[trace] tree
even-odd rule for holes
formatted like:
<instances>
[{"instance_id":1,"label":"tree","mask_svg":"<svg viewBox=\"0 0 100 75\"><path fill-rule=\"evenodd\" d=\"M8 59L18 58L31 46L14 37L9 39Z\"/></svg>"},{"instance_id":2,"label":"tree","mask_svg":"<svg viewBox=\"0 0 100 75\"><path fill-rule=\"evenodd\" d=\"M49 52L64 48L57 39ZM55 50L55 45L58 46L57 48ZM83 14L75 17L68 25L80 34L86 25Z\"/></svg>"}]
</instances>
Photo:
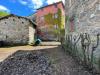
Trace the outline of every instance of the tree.
<instances>
[{"instance_id":1,"label":"tree","mask_svg":"<svg viewBox=\"0 0 100 75\"><path fill-rule=\"evenodd\" d=\"M6 16L10 14L9 13L2 11L0 11L0 17Z\"/></svg>"}]
</instances>

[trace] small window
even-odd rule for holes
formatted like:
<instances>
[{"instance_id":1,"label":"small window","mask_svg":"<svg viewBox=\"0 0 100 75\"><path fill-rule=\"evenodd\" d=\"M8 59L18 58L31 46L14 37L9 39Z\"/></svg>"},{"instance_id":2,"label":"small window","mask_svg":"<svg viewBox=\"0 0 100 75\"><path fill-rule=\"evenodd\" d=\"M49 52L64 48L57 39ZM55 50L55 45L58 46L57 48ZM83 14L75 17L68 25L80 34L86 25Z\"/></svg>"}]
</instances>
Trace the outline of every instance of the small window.
<instances>
[{"instance_id":1,"label":"small window","mask_svg":"<svg viewBox=\"0 0 100 75\"><path fill-rule=\"evenodd\" d=\"M8 19L8 17L5 18Z\"/></svg>"},{"instance_id":2,"label":"small window","mask_svg":"<svg viewBox=\"0 0 100 75\"><path fill-rule=\"evenodd\" d=\"M20 17L17 18L20 19Z\"/></svg>"},{"instance_id":3,"label":"small window","mask_svg":"<svg viewBox=\"0 0 100 75\"><path fill-rule=\"evenodd\" d=\"M54 14L54 17L55 19L58 18L58 14Z\"/></svg>"},{"instance_id":4,"label":"small window","mask_svg":"<svg viewBox=\"0 0 100 75\"><path fill-rule=\"evenodd\" d=\"M41 20L44 20L44 16L43 17L42 15Z\"/></svg>"},{"instance_id":5,"label":"small window","mask_svg":"<svg viewBox=\"0 0 100 75\"><path fill-rule=\"evenodd\" d=\"M21 23L24 24L24 22Z\"/></svg>"},{"instance_id":6,"label":"small window","mask_svg":"<svg viewBox=\"0 0 100 75\"><path fill-rule=\"evenodd\" d=\"M57 29L58 29L58 25L54 25L54 28Z\"/></svg>"},{"instance_id":7,"label":"small window","mask_svg":"<svg viewBox=\"0 0 100 75\"><path fill-rule=\"evenodd\" d=\"M12 20L15 21L15 19Z\"/></svg>"},{"instance_id":8,"label":"small window","mask_svg":"<svg viewBox=\"0 0 100 75\"><path fill-rule=\"evenodd\" d=\"M6 25L6 22L5 23Z\"/></svg>"}]
</instances>

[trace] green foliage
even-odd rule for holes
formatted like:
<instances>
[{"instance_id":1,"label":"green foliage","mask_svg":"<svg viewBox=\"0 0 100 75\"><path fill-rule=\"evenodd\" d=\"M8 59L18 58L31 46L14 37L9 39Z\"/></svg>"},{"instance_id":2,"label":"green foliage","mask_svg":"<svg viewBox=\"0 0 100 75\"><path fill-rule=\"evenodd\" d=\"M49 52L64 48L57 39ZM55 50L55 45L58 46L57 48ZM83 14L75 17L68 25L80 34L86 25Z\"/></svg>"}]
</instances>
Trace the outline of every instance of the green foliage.
<instances>
[{"instance_id":1,"label":"green foliage","mask_svg":"<svg viewBox=\"0 0 100 75\"><path fill-rule=\"evenodd\" d=\"M59 33L59 30L60 32L63 27L63 25L62 18L64 21L64 17L62 17L62 14L61 9L58 9L58 12L56 14L58 15L57 18L54 18L54 16L55 14L48 13L50 14L46 15L45 16L45 20L46 24L51 25L52 25L53 28L55 26L53 25L58 25L58 29L57 29ZM55 31L56 32L57 34L57 31Z\"/></svg>"},{"instance_id":2,"label":"green foliage","mask_svg":"<svg viewBox=\"0 0 100 75\"><path fill-rule=\"evenodd\" d=\"M70 21L69 22L70 18L71 17L67 16L66 15L65 20L67 27L67 29L66 29L68 33L70 31L69 27L70 29L70 23L69 25Z\"/></svg>"},{"instance_id":3,"label":"green foliage","mask_svg":"<svg viewBox=\"0 0 100 75\"><path fill-rule=\"evenodd\" d=\"M45 20L46 24L50 24L49 25L54 23L52 16L53 18L53 14L49 13L48 15L45 15Z\"/></svg>"},{"instance_id":4,"label":"green foliage","mask_svg":"<svg viewBox=\"0 0 100 75\"><path fill-rule=\"evenodd\" d=\"M0 17L1 17L9 15L10 14L6 12L0 11Z\"/></svg>"},{"instance_id":5,"label":"green foliage","mask_svg":"<svg viewBox=\"0 0 100 75\"><path fill-rule=\"evenodd\" d=\"M59 35L64 36L65 34L65 29L62 29L60 30L61 34Z\"/></svg>"},{"instance_id":6,"label":"green foliage","mask_svg":"<svg viewBox=\"0 0 100 75\"><path fill-rule=\"evenodd\" d=\"M62 22L61 21L62 18L61 11L62 10L58 9L58 16L59 14L58 19L58 26L61 30L62 23L61 25Z\"/></svg>"},{"instance_id":7,"label":"green foliage","mask_svg":"<svg viewBox=\"0 0 100 75\"><path fill-rule=\"evenodd\" d=\"M52 29L54 29L53 32L53 34L57 36L58 38L59 36L59 40L61 36L64 36L65 32L64 28L64 24L65 16L62 16L62 14L61 9L58 9L58 12L55 14L50 13L44 16L45 24L46 24ZM57 28L55 30L54 28L55 26L53 25L57 25Z\"/></svg>"},{"instance_id":8,"label":"green foliage","mask_svg":"<svg viewBox=\"0 0 100 75\"><path fill-rule=\"evenodd\" d=\"M99 67L100 70L100 56L98 61Z\"/></svg>"},{"instance_id":9,"label":"green foliage","mask_svg":"<svg viewBox=\"0 0 100 75\"><path fill-rule=\"evenodd\" d=\"M69 16L65 16L67 17L65 18L67 23L69 20Z\"/></svg>"}]
</instances>

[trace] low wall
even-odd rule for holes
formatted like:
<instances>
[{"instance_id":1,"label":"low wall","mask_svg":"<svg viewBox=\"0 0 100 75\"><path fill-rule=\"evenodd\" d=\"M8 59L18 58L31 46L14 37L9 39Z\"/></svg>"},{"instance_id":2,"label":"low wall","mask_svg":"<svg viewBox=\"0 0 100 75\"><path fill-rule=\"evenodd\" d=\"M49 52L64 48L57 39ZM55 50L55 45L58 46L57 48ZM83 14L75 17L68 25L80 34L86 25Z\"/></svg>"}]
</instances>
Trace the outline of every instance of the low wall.
<instances>
[{"instance_id":1,"label":"low wall","mask_svg":"<svg viewBox=\"0 0 100 75\"><path fill-rule=\"evenodd\" d=\"M5 19L0 20L0 41L3 41L4 43L4 45L18 45L23 44L21 45L28 44L29 38L29 30L30 22L27 20L23 18L21 18L10 16L12 17L3 18Z\"/></svg>"},{"instance_id":2,"label":"low wall","mask_svg":"<svg viewBox=\"0 0 100 75\"><path fill-rule=\"evenodd\" d=\"M95 36L91 35L87 33L75 34L77 33L73 33L66 35L66 38L64 43L63 44L66 51L68 52L74 57L82 64L86 67L87 67L93 71L91 72L95 72L99 73L100 71L100 42L99 38L100 40L100 35L98 34Z\"/></svg>"}]
</instances>

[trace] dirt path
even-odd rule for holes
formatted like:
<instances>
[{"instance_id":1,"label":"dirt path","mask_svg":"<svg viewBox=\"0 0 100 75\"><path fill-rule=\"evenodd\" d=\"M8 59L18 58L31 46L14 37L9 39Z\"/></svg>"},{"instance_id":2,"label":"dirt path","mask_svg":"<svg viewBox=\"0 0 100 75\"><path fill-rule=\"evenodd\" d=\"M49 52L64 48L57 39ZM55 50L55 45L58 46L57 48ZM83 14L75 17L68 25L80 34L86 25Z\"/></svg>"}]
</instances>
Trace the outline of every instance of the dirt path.
<instances>
[{"instance_id":1,"label":"dirt path","mask_svg":"<svg viewBox=\"0 0 100 75\"><path fill-rule=\"evenodd\" d=\"M14 53L19 50L34 50L45 49L57 47L58 46L18 46L14 47L6 47L8 48L4 47L6 48L0 48L0 62L1 62L7 58L8 56Z\"/></svg>"},{"instance_id":2,"label":"dirt path","mask_svg":"<svg viewBox=\"0 0 100 75\"><path fill-rule=\"evenodd\" d=\"M44 51L48 52L46 53L47 57L48 55L52 61L52 62L55 67L57 72L56 71L57 74L55 75L93 75L91 74L87 71L74 60L71 56L67 55L66 56L66 52L65 54L61 47L56 47L50 50L49 49Z\"/></svg>"},{"instance_id":3,"label":"dirt path","mask_svg":"<svg viewBox=\"0 0 100 75\"><path fill-rule=\"evenodd\" d=\"M82 66L78 65L78 63L70 56L69 55L66 55L66 53L64 53L64 52L60 46L47 46L47 47L44 47L42 46L42 47L41 46L40 47L38 46L33 49L33 48L27 47L27 48L24 47L25 49L23 50L22 49L18 49L23 51L22 53L19 52L19 53L17 52L18 54L15 55L15 53L14 54L15 56L13 56L13 61L11 57L7 59L6 61L3 62L3 64L1 65L1 71L3 68L5 69L6 68L6 70L8 69L6 67L4 68L4 66L3 65L6 65L7 66L8 65L10 68L8 68L9 71L11 71L11 72L9 72L10 73L15 71L16 72L16 68L15 67L18 67L16 65L21 65L22 67L21 69L23 70L23 72L21 72L23 74L24 73L27 73L23 75L27 75L28 74L28 75L93 75L88 72L88 71L85 70ZM36 64L39 65L39 66L35 66L36 69L40 69L40 66L41 66L41 69L44 69L44 66L46 66L46 64L49 64L47 62L49 62L49 60L54 69L54 72L52 74L51 73L48 73L48 74L45 73L44 74L40 74L40 73L34 74L34 73L32 74L32 73L30 73L30 70L31 70L31 72L33 72L34 71L34 68L33 69L34 65L36 65ZM35 53L36 54L40 53L39 57L36 57L35 61L37 61L36 64L33 65L34 61L33 59L30 58L30 60L27 58L27 54L30 54L25 52L30 52L31 48L33 52L37 52ZM24 67L22 65L25 64L27 65L27 72L24 71L25 68L25 65L24 65ZM21 74L11 73L15 75L21 75ZM3 72L0 73L3 75L4 74L4 75L8 75L3 73ZM21 57L25 57L25 58L20 58L20 55L21 55ZM41 64L37 64L38 63L40 62ZM43 61L45 61L46 62L46 64ZM14 71L12 71L15 68L15 70ZM23 56L23 53L25 56ZM18 58L15 57L18 56ZM20 63L17 63L17 62L20 62ZM41 66L41 65L44 65L44 66ZM45 71L47 72L45 68ZM39 71L37 70L36 72ZM41 56L43 54L43 56ZM19 61L18 59L20 59ZM8 63L10 61L10 63ZM26 64L25 62L27 62ZM30 66L30 64L32 65ZM32 68L30 69L30 67ZM52 71L49 69L50 71ZM12 70L9 70L12 69ZM42 70L39 70L42 71ZM27 50L27 49L29 49ZM24 50L26 50L24 51ZM36 50L34 51L34 50ZM33 56L35 56L33 55ZM42 60L40 61L40 60ZM31 63L30 62L31 61ZM13 63L11 64L11 63ZM8 65L8 64L10 64ZM21 47L22 48L22 47ZM14 49L14 48L13 48ZM18 51L18 50L17 50ZM24 53L25 53L25 54ZM22 54L22 55L21 54ZM19 56L18 56L19 55ZM29 56L29 55L28 55ZM38 55L37 55L38 56ZM31 56L32 57L32 56ZM17 60L16 59L17 59ZM38 60L38 61L37 60ZM10 66L9 65L10 65ZM29 65L29 66L28 66ZM33 66L33 67L32 66ZM20 67L19 67L20 68ZM29 69L30 69L30 70ZM48 69L47 69L48 70ZM29 71L28 71L29 70ZM7 71L8 72L8 71ZM17 71L18 72L18 71ZM19 71L20 72L20 71Z\"/></svg>"},{"instance_id":4,"label":"dirt path","mask_svg":"<svg viewBox=\"0 0 100 75\"><path fill-rule=\"evenodd\" d=\"M56 47L56 46L62 44L59 42L42 42L40 46L28 46L30 45L25 46L21 46L9 47L0 48L0 62L7 58L8 56L19 50L35 50L44 49Z\"/></svg>"}]
</instances>

